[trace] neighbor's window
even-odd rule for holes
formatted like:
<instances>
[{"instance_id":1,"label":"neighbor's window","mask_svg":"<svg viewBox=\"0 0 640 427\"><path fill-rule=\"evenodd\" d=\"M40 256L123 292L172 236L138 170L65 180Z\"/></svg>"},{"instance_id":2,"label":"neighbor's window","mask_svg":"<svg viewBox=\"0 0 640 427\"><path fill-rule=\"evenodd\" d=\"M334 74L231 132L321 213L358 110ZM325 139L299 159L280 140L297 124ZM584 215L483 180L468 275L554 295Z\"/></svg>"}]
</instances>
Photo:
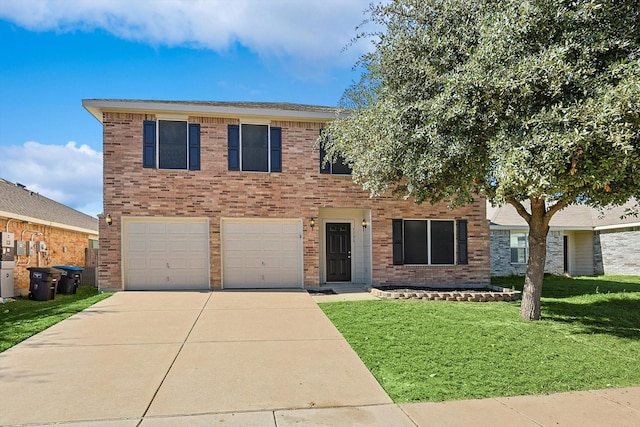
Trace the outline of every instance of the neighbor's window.
<instances>
[{"instance_id":1,"label":"neighbor's window","mask_svg":"<svg viewBox=\"0 0 640 427\"><path fill-rule=\"evenodd\" d=\"M244 124L240 125L228 125L228 170L237 170L259 172L282 172L282 166L281 128L268 125Z\"/></svg>"},{"instance_id":2,"label":"neighbor's window","mask_svg":"<svg viewBox=\"0 0 640 427\"><path fill-rule=\"evenodd\" d=\"M394 219L392 224L393 244L393 257L394 264L415 265L455 265L455 250L456 244L455 221L449 220L410 220ZM466 220L459 220L458 228L459 232L458 237L459 263L467 263L467 238L466 234L467 224Z\"/></svg>"},{"instance_id":3,"label":"neighbor's window","mask_svg":"<svg viewBox=\"0 0 640 427\"><path fill-rule=\"evenodd\" d=\"M523 232L518 232L510 231L510 241L511 263L527 263L527 259L528 239L527 233Z\"/></svg>"},{"instance_id":4,"label":"neighbor's window","mask_svg":"<svg viewBox=\"0 0 640 427\"><path fill-rule=\"evenodd\" d=\"M143 121L143 167L148 168L171 169L200 170L200 124L177 120L160 120L156 121Z\"/></svg>"}]
</instances>

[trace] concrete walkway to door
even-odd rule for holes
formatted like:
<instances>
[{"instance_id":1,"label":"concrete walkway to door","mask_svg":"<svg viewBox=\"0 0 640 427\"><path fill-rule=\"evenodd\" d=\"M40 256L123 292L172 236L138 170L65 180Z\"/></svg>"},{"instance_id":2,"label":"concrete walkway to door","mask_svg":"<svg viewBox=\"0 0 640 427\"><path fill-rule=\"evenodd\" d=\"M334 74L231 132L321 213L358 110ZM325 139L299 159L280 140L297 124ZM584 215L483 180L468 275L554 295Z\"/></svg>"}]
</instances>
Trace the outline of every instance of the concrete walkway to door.
<instances>
[{"instance_id":1,"label":"concrete walkway to door","mask_svg":"<svg viewBox=\"0 0 640 427\"><path fill-rule=\"evenodd\" d=\"M311 297L304 291L229 291L208 293L188 292L121 292L0 354L0 425L63 423L74 425L113 426L215 425L222 423L227 426L287 426L318 416L318 411L303 411L312 408L329 408L321 417L336 420L335 425L355 424L365 420L367 425L414 425L391 400Z\"/></svg>"}]
</instances>

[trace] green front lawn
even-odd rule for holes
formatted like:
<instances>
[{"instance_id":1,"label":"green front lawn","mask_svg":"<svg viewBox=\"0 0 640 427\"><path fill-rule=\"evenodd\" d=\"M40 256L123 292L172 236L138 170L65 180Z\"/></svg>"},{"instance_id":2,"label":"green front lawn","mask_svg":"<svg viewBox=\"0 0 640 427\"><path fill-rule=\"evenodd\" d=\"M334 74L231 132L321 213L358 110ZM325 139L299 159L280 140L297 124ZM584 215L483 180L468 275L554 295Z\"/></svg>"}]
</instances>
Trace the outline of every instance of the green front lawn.
<instances>
[{"instance_id":1,"label":"green front lawn","mask_svg":"<svg viewBox=\"0 0 640 427\"><path fill-rule=\"evenodd\" d=\"M76 295L56 295L55 300L43 301L33 301L26 298L16 298L16 301L0 305L0 352L9 348L37 333L110 296L111 294L99 294L94 287L79 287Z\"/></svg>"},{"instance_id":2,"label":"green front lawn","mask_svg":"<svg viewBox=\"0 0 640 427\"><path fill-rule=\"evenodd\" d=\"M340 331L395 402L432 401L546 393L640 385L640 277L603 276L571 278L547 276L544 283L542 308L543 320L536 322L522 321L519 316L519 302L476 303L393 300L326 303L319 305ZM495 278L494 284L522 289L523 278Z\"/></svg>"}]
</instances>

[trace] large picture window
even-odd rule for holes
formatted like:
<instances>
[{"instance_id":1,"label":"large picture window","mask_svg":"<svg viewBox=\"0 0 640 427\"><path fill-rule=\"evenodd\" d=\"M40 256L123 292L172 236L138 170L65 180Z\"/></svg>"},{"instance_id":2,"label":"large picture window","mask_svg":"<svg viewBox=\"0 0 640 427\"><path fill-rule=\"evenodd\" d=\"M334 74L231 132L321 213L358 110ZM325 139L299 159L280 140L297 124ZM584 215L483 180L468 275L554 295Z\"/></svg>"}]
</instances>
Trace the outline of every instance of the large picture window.
<instances>
[{"instance_id":1,"label":"large picture window","mask_svg":"<svg viewBox=\"0 0 640 427\"><path fill-rule=\"evenodd\" d=\"M160 120L156 121L143 121L143 167L148 168L171 169L200 170L200 124L177 120Z\"/></svg>"},{"instance_id":2,"label":"large picture window","mask_svg":"<svg viewBox=\"0 0 640 427\"><path fill-rule=\"evenodd\" d=\"M456 221L450 220L444 220L394 219L392 224L393 244L393 263L397 265L452 265L456 263L456 237L458 245L458 264L467 264L467 220L458 220L458 231L456 235Z\"/></svg>"},{"instance_id":3,"label":"large picture window","mask_svg":"<svg viewBox=\"0 0 640 427\"><path fill-rule=\"evenodd\" d=\"M228 169L256 172L282 172L282 164L281 128L266 125L250 124L244 124L240 125L228 125Z\"/></svg>"}]
</instances>

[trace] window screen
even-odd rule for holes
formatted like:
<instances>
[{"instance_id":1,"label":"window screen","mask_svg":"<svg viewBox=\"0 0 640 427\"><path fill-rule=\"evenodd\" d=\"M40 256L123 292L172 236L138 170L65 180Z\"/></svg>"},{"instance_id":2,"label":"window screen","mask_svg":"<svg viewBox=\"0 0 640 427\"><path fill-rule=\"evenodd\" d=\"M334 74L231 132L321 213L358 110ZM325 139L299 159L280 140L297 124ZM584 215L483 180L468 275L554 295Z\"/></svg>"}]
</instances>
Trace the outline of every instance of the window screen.
<instances>
[{"instance_id":1,"label":"window screen","mask_svg":"<svg viewBox=\"0 0 640 427\"><path fill-rule=\"evenodd\" d=\"M454 221L443 221L433 220L430 222L431 226L431 264L454 264Z\"/></svg>"},{"instance_id":2,"label":"window screen","mask_svg":"<svg viewBox=\"0 0 640 427\"><path fill-rule=\"evenodd\" d=\"M159 168L164 169L187 169L187 122L183 121L161 121L159 123Z\"/></svg>"},{"instance_id":3,"label":"window screen","mask_svg":"<svg viewBox=\"0 0 640 427\"><path fill-rule=\"evenodd\" d=\"M404 220L404 264L428 264L427 235L427 221L419 220Z\"/></svg>"},{"instance_id":4,"label":"window screen","mask_svg":"<svg viewBox=\"0 0 640 427\"><path fill-rule=\"evenodd\" d=\"M260 171L269 172L268 161L268 125L242 125L242 171Z\"/></svg>"}]
</instances>

